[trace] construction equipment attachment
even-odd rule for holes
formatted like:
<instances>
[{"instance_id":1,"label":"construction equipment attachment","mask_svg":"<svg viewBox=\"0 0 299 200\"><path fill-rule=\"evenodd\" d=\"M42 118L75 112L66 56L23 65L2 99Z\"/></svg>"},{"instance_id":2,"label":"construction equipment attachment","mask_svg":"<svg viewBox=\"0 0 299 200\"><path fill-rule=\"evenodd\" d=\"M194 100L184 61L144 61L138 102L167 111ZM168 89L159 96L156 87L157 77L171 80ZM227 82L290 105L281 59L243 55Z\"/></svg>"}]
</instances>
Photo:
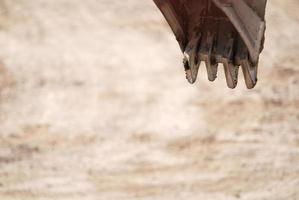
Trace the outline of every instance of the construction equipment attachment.
<instances>
[{"instance_id":1,"label":"construction equipment attachment","mask_svg":"<svg viewBox=\"0 0 299 200\"><path fill-rule=\"evenodd\" d=\"M244 76L246 85L248 89L254 88L257 82L257 78L259 55L263 49L265 28L265 9L267 0L153 0L166 19L176 37L184 56L183 61L187 80L192 84L196 81L199 67L201 62L204 62L207 70L207 76L210 81L214 81L217 76L217 71L219 63L223 65L228 88L236 88L238 80L239 67L241 66Z\"/></svg>"}]
</instances>

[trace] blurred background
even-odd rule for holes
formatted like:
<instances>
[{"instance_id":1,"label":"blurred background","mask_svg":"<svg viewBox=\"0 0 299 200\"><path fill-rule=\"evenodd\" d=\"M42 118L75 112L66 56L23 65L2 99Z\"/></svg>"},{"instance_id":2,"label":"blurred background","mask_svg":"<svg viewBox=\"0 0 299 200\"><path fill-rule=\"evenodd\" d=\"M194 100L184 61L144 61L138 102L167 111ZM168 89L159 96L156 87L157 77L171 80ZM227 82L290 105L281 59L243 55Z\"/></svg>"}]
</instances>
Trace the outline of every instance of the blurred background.
<instances>
[{"instance_id":1,"label":"blurred background","mask_svg":"<svg viewBox=\"0 0 299 200\"><path fill-rule=\"evenodd\" d=\"M267 27L265 49L261 55L258 86L252 90L247 90L241 75L237 89L231 90L226 87L223 69L219 69L218 78L214 83L208 82L205 69L201 66L199 82L190 86L185 79L180 49L166 22L151 0L8 0L0 0L0 200L31 199L80 200L151 199L260 200L299 200L299 0L269 0L267 10Z\"/></svg>"}]
</instances>

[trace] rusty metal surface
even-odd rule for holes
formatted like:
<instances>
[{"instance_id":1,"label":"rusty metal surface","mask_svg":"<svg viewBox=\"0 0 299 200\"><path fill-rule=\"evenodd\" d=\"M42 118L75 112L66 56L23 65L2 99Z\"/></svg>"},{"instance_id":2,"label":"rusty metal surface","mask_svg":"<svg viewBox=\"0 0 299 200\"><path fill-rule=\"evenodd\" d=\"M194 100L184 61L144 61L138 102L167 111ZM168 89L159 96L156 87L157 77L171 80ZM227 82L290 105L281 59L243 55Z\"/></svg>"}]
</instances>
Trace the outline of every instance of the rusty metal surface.
<instances>
[{"instance_id":1,"label":"rusty metal surface","mask_svg":"<svg viewBox=\"0 0 299 200\"><path fill-rule=\"evenodd\" d=\"M184 63L187 79L190 83L196 82L199 67L201 62L204 62L206 66L209 80L214 81L217 76L218 63L222 63L224 68L228 87L233 88L237 87L239 66L241 66L244 76L247 88L251 89L256 85L257 77L259 55L263 48L265 27L265 19L264 21L266 0L154 0L166 19L173 31L184 55Z\"/></svg>"}]
</instances>

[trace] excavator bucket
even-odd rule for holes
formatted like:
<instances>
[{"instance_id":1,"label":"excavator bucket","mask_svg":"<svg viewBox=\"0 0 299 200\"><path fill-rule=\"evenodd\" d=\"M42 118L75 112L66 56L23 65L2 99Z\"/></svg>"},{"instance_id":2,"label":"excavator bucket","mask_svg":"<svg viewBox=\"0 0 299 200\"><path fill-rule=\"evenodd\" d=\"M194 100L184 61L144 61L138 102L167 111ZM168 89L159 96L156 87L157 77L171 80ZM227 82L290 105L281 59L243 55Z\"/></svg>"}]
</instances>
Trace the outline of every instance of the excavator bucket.
<instances>
[{"instance_id":1,"label":"excavator bucket","mask_svg":"<svg viewBox=\"0 0 299 200\"><path fill-rule=\"evenodd\" d=\"M187 80L192 84L196 81L199 67L201 62L205 63L209 80L214 81L217 76L218 63L222 63L224 68L227 85L230 88L235 88L237 84L239 68L241 66L244 76L247 88L251 89L256 85L259 56L263 48L265 28L265 9L267 0L153 0L166 19L176 37L184 56L183 61Z\"/></svg>"}]
</instances>

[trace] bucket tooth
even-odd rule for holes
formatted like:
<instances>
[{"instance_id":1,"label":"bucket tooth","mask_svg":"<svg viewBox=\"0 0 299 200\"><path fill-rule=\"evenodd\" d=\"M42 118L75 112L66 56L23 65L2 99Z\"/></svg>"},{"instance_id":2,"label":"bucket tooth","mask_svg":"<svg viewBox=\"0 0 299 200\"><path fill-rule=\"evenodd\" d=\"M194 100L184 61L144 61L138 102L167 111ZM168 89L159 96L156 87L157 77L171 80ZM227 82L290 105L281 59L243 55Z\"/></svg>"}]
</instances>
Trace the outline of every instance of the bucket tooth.
<instances>
[{"instance_id":1,"label":"bucket tooth","mask_svg":"<svg viewBox=\"0 0 299 200\"><path fill-rule=\"evenodd\" d=\"M241 67L242 65L242 69L244 76L245 82L248 89L250 89L254 88L257 82L257 66L250 63L248 59L243 61Z\"/></svg>"},{"instance_id":2,"label":"bucket tooth","mask_svg":"<svg viewBox=\"0 0 299 200\"><path fill-rule=\"evenodd\" d=\"M215 81L216 77L217 79L218 63L214 60L216 59L212 57L211 59L210 57L209 65L206 64L207 69L208 79L210 81Z\"/></svg>"},{"instance_id":3,"label":"bucket tooth","mask_svg":"<svg viewBox=\"0 0 299 200\"><path fill-rule=\"evenodd\" d=\"M238 79L237 81L238 73L238 67L228 62L225 62L223 63L225 74L227 85L229 88L234 89L237 85Z\"/></svg>"},{"instance_id":4,"label":"bucket tooth","mask_svg":"<svg viewBox=\"0 0 299 200\"><path fill-rule=\"evenodd\" d=\"M234 52L234 45L235 41L234 38L235 33L234 29L231 24L230 25L227 21L226 23L222 23L219 27L218 37L217 42L218 40L216 51L216 59L218 62L223 64L224 68L227 85L228 87L233 89L237 86L238 78L238 66L234 65L234 58L233 60Z\"/></svg>"},{"instance_id":5,"label":"bucket tooth","mask_svg":"<svg viewBox=\"0 0 299 200\"><path fill-rule=\"evenodd\" d=\"M240 37L238 40L237 54L236 52L235 62L239 65L241 65L245 81L247 88L250 89L254 88L257 82L257 65L253 65L249 60L249 54L247 49L244 43Z\"/></svg>"},{"instance_id":6,"label":"bucket tooth","mask_svg":"<svg viewBox=\"0 0 299 200\"><path fill-rule=\"evenodd\" d=\"M206 66L208 78L209 81L214 81L217 77L217 69L218 65L215 59L212 55L214 47L213 49L213 47L215 39L215 35L217 30L217 26L214 22L214 26L210 25L206 27L205 32L202 34L201 45L199 49L198 56L202 62L203 61L204 61ZM211 19L207 19L205 23L208 24L213 24Z\"/></svg>"},{"instance_id":7,"label":"bucket tooth","mask_svg":"<svg viewBox=\"0 0 299 200\"><path fill-rule=\"evenodd\" d=\"M235 57L235 62L238 66L243 65L241 64L245 61L243 60L247 60L248 56L248 51L243 41L240 37L238 37L237 44L236 52Z\"/></svg>"},{"instance_id":8,"label":"bucket tooth","mask_svg":"<svg viewBox=\"0 0 299 200\"><path fill-rule=\"evenodd\" d=\"M200 36L196 36L198 37L194 37L188 44L184 52L184 59L183 61L186 74L186 77L189 83L191 84L195 83L195 82L197 78L200 62L197 55L197 51L200 40Z\"/></svg>"},{"instance_id":9,"label":"bucket tooth","mask_svg":"<svg viewBox=\"0 0 299 200\"><path fill-rule=\"evenodd\" d=\"M224 66L225 74L226 79L228 87L233 89L234 88L237 86L238 80L238 69L239 67L234 65L233 62L232 58L233 58L234 39L232 38L231 38L228 43L226 48L225 53L222 59L222 62Z\"/></svg>"}]
</instances>

